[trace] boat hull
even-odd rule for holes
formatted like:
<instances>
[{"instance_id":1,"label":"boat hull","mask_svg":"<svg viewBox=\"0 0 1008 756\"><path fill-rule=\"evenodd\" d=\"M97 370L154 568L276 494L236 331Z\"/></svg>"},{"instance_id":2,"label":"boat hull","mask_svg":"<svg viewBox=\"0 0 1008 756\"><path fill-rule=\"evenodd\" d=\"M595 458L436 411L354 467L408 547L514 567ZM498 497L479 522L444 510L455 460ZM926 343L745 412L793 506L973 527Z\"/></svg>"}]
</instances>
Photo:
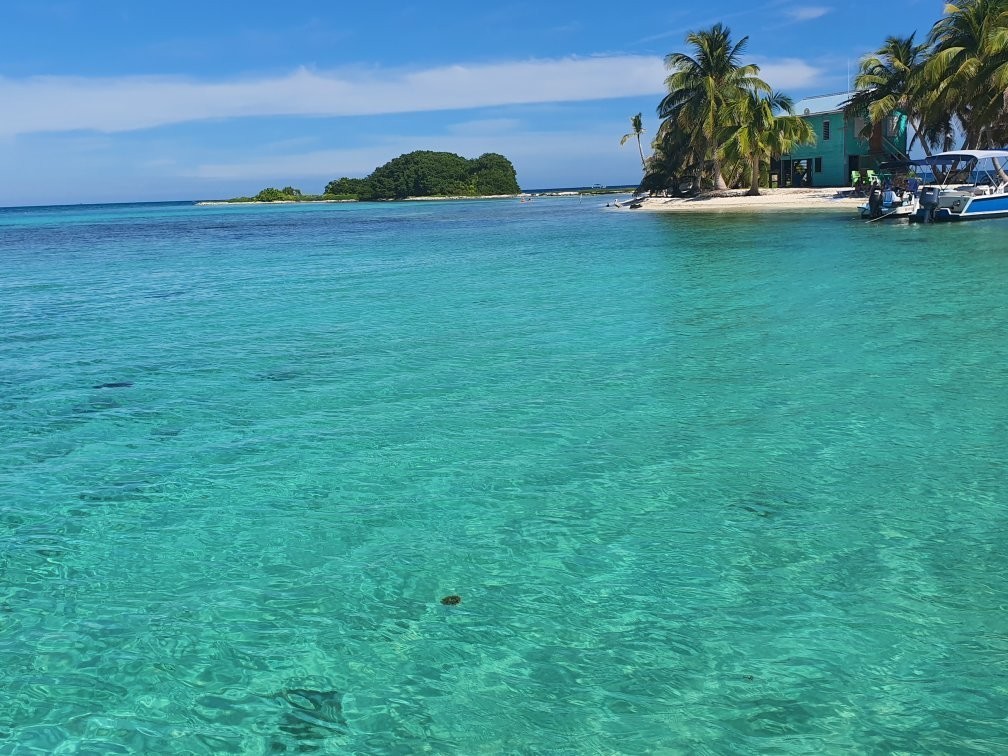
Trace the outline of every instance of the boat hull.
<instances>
[{"instance_id":1,"label":"boat hull","mask_svg":"<svg viewBox=\"0 0 1008 756\"><path fill-rule=\"evenodd\" d=\"M910 205L882 206L878 215L873 215L871 207L867 204L857 207L861 218L865 220L908 220L915 213L915 207Z\"/></svg>"},{"instance_id":2,"label":"boat hull","mask_svg":"<svg viewBox=\"0 0 1008 756\"><path fill-rule=\"evenodd\" d=\"M926 166L935 178L933 182L922 187L918 196L919 209L910 220L917 222L952 222L1003 218L1008 217L1008 150L964 150L936 154L912 163L919 166Z\"/></svg>"},{"instance_id":3,"label":"boat hull","mask_svg":"<svg viewBox=\"0 0 1008 756\"><path fill-rule=\"evenodd\" d=\"M1008 217L1008 193L988 196L978 196L967 198L957 207L954 202L951 206L940 206L933 209L933 213L929 213L928 208L921 208L912 216L912 220L918 222L954 222L971 220L992 219Z\"/></svg>"}]
</instances>

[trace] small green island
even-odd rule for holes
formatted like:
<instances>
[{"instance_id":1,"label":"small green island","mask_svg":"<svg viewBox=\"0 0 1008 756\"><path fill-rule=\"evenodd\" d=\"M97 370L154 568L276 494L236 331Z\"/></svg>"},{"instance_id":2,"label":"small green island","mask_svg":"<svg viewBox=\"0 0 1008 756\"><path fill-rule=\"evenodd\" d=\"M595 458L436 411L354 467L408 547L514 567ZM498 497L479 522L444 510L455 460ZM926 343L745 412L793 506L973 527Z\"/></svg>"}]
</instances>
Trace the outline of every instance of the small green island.
<instances>
[{"instance_id":1,"label":"small green island","mask_svg":"<svg viewBox=\"0 0 1008 756\"><path fill-rule=\"evenodd\" d=\"M225 202L316 202L400 200L410 198L429 198L511 196L520 193L514 166L508 158L496 153L487 153L473 159L467 159L451 152L415 151L400 156L379 167L365 178L336 178L327 184L322 194L305 194L299 189L289 186L282 189L267 187L254 196L234 198Z\"/></svg>"}]
</instances>

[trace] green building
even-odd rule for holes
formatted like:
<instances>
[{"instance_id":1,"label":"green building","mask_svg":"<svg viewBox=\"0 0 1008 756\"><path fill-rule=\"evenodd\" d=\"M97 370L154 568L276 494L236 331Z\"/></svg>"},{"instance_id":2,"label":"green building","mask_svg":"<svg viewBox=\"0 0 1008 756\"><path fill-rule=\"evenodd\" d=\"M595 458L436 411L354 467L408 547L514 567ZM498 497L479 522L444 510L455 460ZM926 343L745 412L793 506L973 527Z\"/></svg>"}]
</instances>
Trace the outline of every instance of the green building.
<instances>
[{"instance_id":1,"label":"green building","mask_svg":"<svg viewBox=\"0 0 1008 756\"><path fill-rule=\"evenodd\" d=\"M876 170L881 162L906 158L907 144L907 117L898 111L877 126L869 140L857 136L866 126L865 118L845 116L842 106L853 93L839 93L806 98L795 103L795 113L810 123L816 136L816 144L802 146L774 161L770 171L780 186L846 187L852 184L852 170L863 174L869 169Z\"/></svg>"}]
</instances>

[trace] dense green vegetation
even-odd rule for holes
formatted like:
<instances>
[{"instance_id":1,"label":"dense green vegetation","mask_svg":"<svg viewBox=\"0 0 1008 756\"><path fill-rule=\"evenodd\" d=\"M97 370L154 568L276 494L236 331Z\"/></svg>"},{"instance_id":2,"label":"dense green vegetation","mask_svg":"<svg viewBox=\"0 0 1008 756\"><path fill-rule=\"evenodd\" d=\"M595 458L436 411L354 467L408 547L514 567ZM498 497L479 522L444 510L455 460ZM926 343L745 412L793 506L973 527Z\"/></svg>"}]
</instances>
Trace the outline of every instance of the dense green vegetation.
<instances>
[{"instance_id":1,"label":"dense green vegetation","mask_svg":"<svg viewBox=\"0 0 1008 756\"><path fill-rule=\"evenodd\" d=\"M366 178L342 178L328 182L322 195L304 195L300 189L289 186L282 189L267 187L254 196L234 198L231 202L292 202L401 199L409 197L468 197L517 194L521 191L517 183L515 169L507 157L494 153L488 153L474 159L467 159L449 152L415 151L398 157L378 168Z\"/></svg>"},{"instance_id":2,"label":"dense green vegetation","mask_svg":"<svg viewBox=\"0 0 1008 756\"><path fill-rule=\"evenodd\" d=\"M340 195L329 193L321 195L306 195L299 189L289 186L282 189L267 187L252 197L239 197L228 201L233 202L306 202L329 201L357 199L355 194L347 193Z\"/></svg>"},{"instance_id":3,"label":"dense green vegetation","mask_svg":"<svg viewBox=\"0 0 1008 756\"><path fill-rule=\"evenodd\" d=\"M749 37L733 44L730 29L719 23L707 30L690 33L685 40L692 46L692 55L680 52L670 53L665 60L670 73L665 82L667 90L657 109L662 122L653 145L654 153L645 167L644 189L678 191L682 182L688 181L692 187L722 189L741 184L749 184L751 194L757 194L771 158L800 144L814 143L815 137L809 125L793 112L793 102L789 97L773 90L759 75L759 66L740 63Z\"/></svg>"},{"instance_id":4,"label":"dense green vegetation","mask_svg":"<svg viewBox=\"0 0 1008 756\"><path fill-rule=\"evenodd\" d=\"M753 195L766 183L769 161L801 144L814 143L814 135L805 120L793 114L793 102L759 77L759 66L740 62L748 37L733 44L728 27L720 24L687 36L691 54L676 52L666 56L667 92L656 110L662 121L652 145L653 154L646 160L641 190L678 192L682 185L706 189L748 185ZM847 113L867 118L866 138L896 111L906 114L917 142L930 154L932 149L953 149L958 134L964 148L995 148L1008 144L1008 0L960 0L949 4L924 43L915 43L915 35L888 38L876 52L863 58L855 82L856 92L846 106ZM644 131L642 125L632 119L633 131L622 138L624 142Z\"/></svg>"},{"instance_id":5,"label":"dense green vegetation","mask_svg":"<svg viewBox=\"0 0 1008 756\"><path fill-rule=\"evenodd\" d=\"M507 157L494 153L488 153L474 159L466 159L451 152L415 151L398 157L378 168L365 179L342 178L330 182L325 189L327 194L352 194L362 200L399 199L410 197L506 195L519 193L515 169Z\"/></svg>"},{"instance_id":6,"label":"dense green vegetation","mask_svg":"<svg viewBox=\"0 0 1008 756\"><path fill-rule=\"evenodd\" d=\"M905 113L914 132L913 141L919 141L925 151L956 149L957 134L962 137L961 149L1000 148L1008 141L1008 0L961 0L945 6L945 15L934 24L925 42L915 43L915 32L907 37L891 36L873 53L862 59L855 83L856 91L847 110L868 117L869 124L879 123L895 109Z\"/></svg>"}]
</instances>

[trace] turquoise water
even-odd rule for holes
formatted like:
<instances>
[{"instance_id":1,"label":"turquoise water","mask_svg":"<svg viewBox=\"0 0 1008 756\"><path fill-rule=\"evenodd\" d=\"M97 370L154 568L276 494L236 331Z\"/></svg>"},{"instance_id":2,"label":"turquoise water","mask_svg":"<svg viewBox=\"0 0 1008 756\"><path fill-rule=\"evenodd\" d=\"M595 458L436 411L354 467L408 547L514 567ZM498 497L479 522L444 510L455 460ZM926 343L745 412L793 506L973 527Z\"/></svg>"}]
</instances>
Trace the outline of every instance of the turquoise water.
<instances>
[{"instance_id":1,"label":"turquoise water","mask_svg":"<svg viewBox=\"0 0 1008 756\"><path fill-rule=\"evenodd\" d=\"M921 752L1002 753L1008 746L1008 392L1008 221L934 227L868 225L839 214L687 217L608 212L595 201L560 198L528 204L507 201L263 207L120 206L0 210L0 753L395 753L520 754Z\"/></svg>"}]
</instances>

